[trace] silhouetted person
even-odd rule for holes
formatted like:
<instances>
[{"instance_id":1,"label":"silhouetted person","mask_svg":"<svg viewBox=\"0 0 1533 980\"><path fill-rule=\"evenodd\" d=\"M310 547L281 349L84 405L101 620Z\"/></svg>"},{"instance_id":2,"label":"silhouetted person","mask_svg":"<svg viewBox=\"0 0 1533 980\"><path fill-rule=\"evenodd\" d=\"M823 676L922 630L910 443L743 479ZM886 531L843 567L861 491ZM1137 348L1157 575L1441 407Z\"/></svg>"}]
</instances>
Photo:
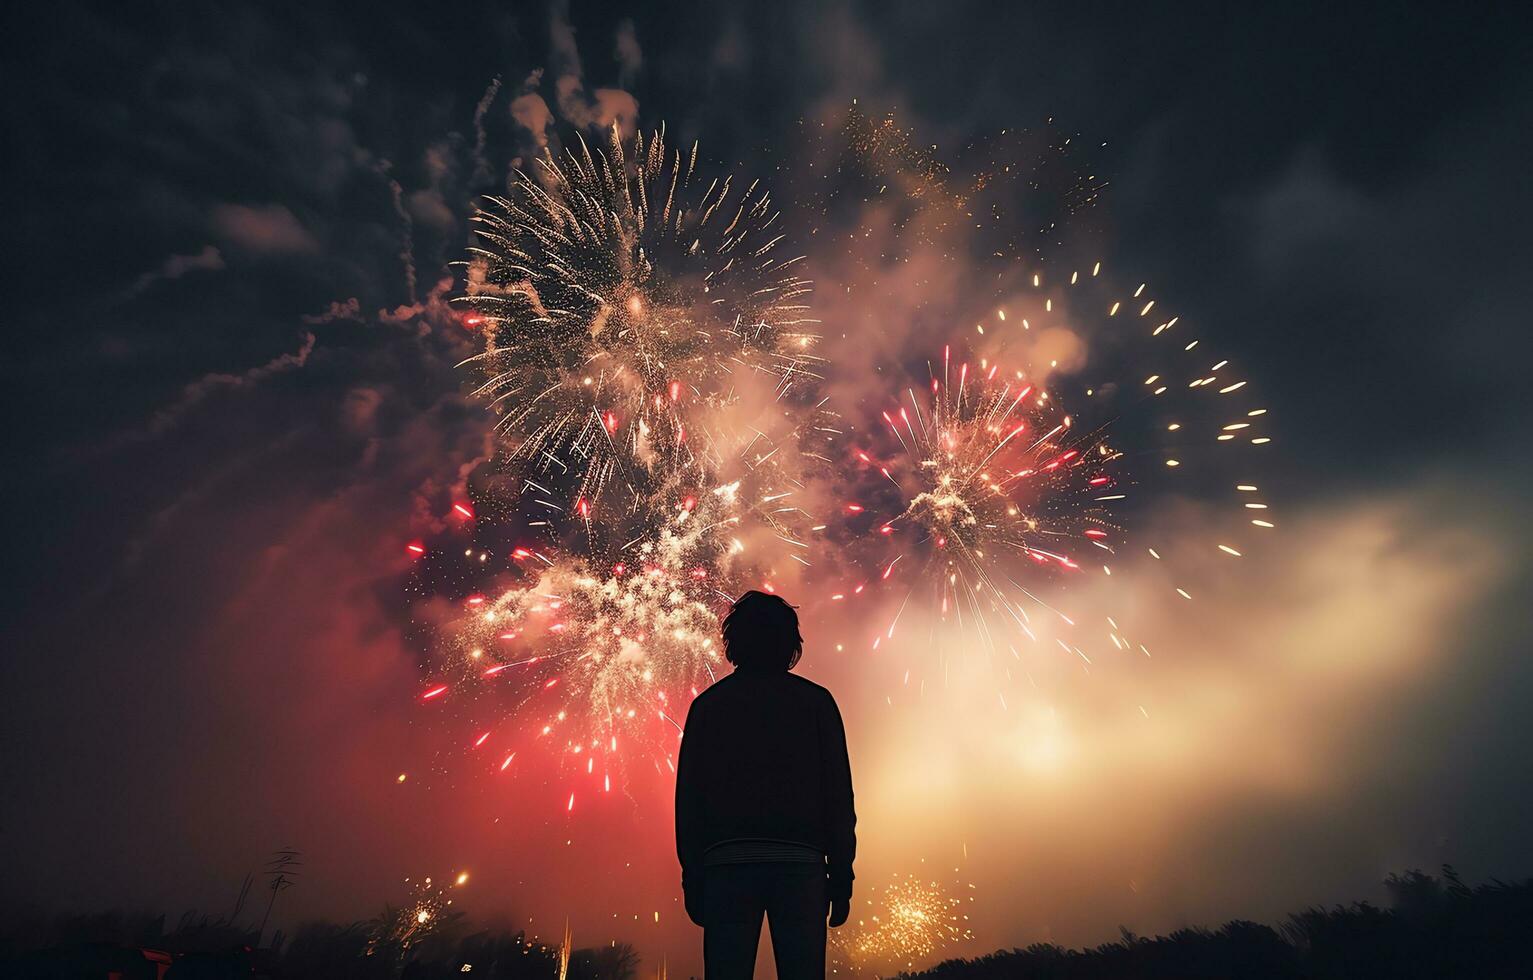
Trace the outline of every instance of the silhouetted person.
<instances>
[{"instance_id":1,"label":"silhouetted person","mask_svg":"<svg viewBox=\"0 0 1533 980\"><path fill-rule=\"evenodd\" d=\"M841 926L849 916L855 846L853 794L844 726L829 691L789 672L799 659L803 643L794 609L778 596L752 591L738 599L723 625L724 651L735 670L698 695L690 708L677 764L676 835L688 916L704 929L705 980L738 980L752 977L763 916L768 919L779 980L824 977L826 925Z\"/></svg>"}]
</instances>

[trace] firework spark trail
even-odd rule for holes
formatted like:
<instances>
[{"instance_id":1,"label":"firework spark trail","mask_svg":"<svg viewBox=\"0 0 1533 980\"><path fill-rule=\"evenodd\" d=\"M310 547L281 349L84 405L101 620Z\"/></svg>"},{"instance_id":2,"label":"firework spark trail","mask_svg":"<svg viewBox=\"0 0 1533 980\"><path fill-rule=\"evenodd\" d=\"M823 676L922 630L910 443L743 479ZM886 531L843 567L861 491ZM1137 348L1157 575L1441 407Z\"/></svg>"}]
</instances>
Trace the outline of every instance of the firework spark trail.
<instances>
[{"instance_id":1,"label":"firework spark trail","mask_svg":"<svg viewBox=\"0 0 1533 980\"><path fill-rule=\"evenodd\" d=\"M683 465L692 458L700 413L738 402L744 389L763 384L775 401L789 401L818 381L817 335L805 301L812 285L797 272L803 257L786 255L780 212L760 183L714 178L704 186L696 171L697 147L688 154L667 147L661 133L625 144L614 127L604 150L593 155L585 143L558 158L546 150L532 176L518 172L508 197L489 198L474 218L478 243L470 248L465 322L484 333L485 350L463 362L482 374L476 393L494 407L512 458L525 461L568 494L567 506L587 518L604 492L615 485L635 497L645 493L655 471Z\"/></svg>"}]
</instances>

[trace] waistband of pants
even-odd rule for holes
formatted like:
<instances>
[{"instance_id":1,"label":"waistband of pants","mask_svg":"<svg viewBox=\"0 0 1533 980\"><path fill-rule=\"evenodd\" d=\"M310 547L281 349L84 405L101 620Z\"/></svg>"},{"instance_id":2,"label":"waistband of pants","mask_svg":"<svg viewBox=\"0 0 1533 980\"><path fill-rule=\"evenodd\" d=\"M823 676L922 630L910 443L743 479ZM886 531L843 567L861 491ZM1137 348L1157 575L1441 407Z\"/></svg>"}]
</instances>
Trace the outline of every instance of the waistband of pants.
<instances>
[{"instance_id":1,"label":"waistband of pants","mask_svg":"<svg viewBox=\"0 0 1533 980\"><path fill-rule=\"evenodd\" d=\"M825 854L817 847L799 842L767 839L738 839L719 842L708 849L703 856L704 867L734 864L781 863L825 864Z\"/></svg>"}]
</instances>

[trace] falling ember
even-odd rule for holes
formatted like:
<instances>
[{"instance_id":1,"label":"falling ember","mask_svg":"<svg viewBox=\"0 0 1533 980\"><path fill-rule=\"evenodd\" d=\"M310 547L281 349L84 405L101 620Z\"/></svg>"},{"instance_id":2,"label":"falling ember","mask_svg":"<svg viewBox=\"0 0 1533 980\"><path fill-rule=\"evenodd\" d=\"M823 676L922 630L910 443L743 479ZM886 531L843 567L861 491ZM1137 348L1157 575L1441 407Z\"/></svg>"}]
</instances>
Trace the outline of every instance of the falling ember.
<instances>
[{"instance_id":1,"label":"falling ember","mask_svg":"<svg viewBox=\"0 0 1533 980\"><path fill-rule=\"evenodd\" d=\"M448 685L439 685L424 692L421 696L423 700L429 700L437 698L445 694L448 690Z\"/></svg>"}]
</instances>

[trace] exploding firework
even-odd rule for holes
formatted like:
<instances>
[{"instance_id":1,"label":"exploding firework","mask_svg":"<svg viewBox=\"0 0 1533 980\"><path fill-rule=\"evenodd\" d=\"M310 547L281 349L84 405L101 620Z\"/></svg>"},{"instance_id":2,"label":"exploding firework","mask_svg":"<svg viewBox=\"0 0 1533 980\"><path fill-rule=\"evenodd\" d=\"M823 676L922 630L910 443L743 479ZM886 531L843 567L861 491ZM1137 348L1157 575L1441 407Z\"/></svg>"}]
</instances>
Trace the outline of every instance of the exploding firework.
<instances>
[{"instance_id":1,"label":"exploding firework","mask_svg":"<svg viewBox=\"0 0 1533 980\"><path fill-rule=\"evenodd\" d=\"M1113 345L1105 344L1098 363L1066 374L1055 360L1018 369L1002 363L1008 343L1042 328L1037 319L1062 317L1051 297L1009 324L1003 309L975 337L1000 355L955 358L951 344L881 417L890 451L856 450L864 474L851 495L879 503L850 505L879 519L872 526L883 543L876 577L906 596L873 647L892 638L912 599L930 593L936 618L976 632L985 650L1016 650L1015 638L1056 646L1089 668L1093 656L1081 635L1101 635L1118 651L1135 649L1118 619L1102 608L1071 612L1069 594L1087 576L1111 580L1114 564L1142 554L1161 564L1170 548L1156 536L1168 533L1152 519L1153 504L1172 495L1196 495L1226 501L1230 518L1212 526L1207 553L1241 558L1240 536L1273 528L1256 486L1230 477L1232 468L1251 465L1241 453L1272 441L1262 430L1268 412L1246 401L1247 381L1232 372L1228 358L1207 362L1197 340L1171 341L1178 317L1147 323L1138 339L1158 347L1137 352L1117 365ZM1140 286L1132 295L1141 317L1155 308ZM1096 312L1107 318L1118 317L1124 302L1115 299ZM1175 584L1166 590L1173 602L1192 598L1186 588ZM1135 367L1148 373L1136 383L1118 378ZM1107 379L1087 384L1080 375L1093 368Z\"/></svg>"},{"instance_id":2,"label":"exploding firework","mask_svg":"<svg viewBox=\"0 0 1533 980\"><path fill-rule=\"evenodd\" d=\"M745 588L775 589L776 577L810 565L809 548L820 528L794 499L799 491L769 458L778 450L760 437L729 457L730 482L702 484L674 479L621 521L595 528L572 549L533 543L465 550L462 562L419 545L423 576L439 563L457 566L456 581L483 582L451 598L452 615L437 615L431 673L419 697L423 705L442 709L464 726L469 751L491 772L518 772L517 753L557 757L574 780L559 797L569 811L583 793L611 793L637 765L671 772L679 731L691 698L714 680L723 660L718 645L721 612ZM487 520L466 504L458 516L478 522L472 533L505 540L507 521ZM684 474L693 480L705 475L695 467ZM615 528L633 536L617 541Z\"/></svg>"},{"instance_id":3,"label":"exploding firework","mask_svg":"<svg viewBox=\"0 0 1533 980\"><path fill-rule=\"evenodd\" d=\"M464 323L483 332L485 350L466 361L483 379L475 392L494 408L512 460L526 465L565 511L589 520L603 494L615 488L631 499L693 460L696 437L721 407L738 419L742 406L791 400L817 380L816 338L806 304L811 285L796 271L803 257L787 254L780 213L760 183L697 176L697 146L687 153L666 146L662 133L625 143L613 129L605 151L593 156L585 143L557 158L547 150L531 176L518 172L508 197L489 198L475 217L478 243L470 249Z\"/></svg>"},{"instance_id":4,"label":"exploding firework","mask_svg":"<svg viewBox=\"0 0 1533 980\"><path fill-rule=\"evenodd\" d=\"M866 912L832 934L839 967L836 971L852 974L874 973L889 969L911 969L923 961L973 938L969 925L968 905L973 902L973 884L954 884L952 891L938 882L913 875L897 876L866 901Z\"/></svg>"},{"instance_id":5,"label":"exploding firework","mask_svg":"<svg viewBox=\"0 0 1533 980\"><path fill-rule=\"evenodd\" d=\"M410 899L400 908L386 907L382 915L373 921L369 945L369 956L381 950L389 950L402 960L411 948L437 935L459 915L454 909L454 889L463 887L468 881L468 872L459 872L450 883L428 877L417 879L405 878L410 890Z\"/></svg>"},{"instance_id":6,"label":"exploding firework","mask_svg":"<svg viewBox=\"0 0 1533 980\"><path fill-rule=\"evenodd\" d=\"M518 753L530 749L558 756L575 777L565 804L571 810L581 792L610 792L629 764L644 759L669 770L681 723L691 698L714 677L720 663L718 613L733 597L719 582L733 580L734 563L746 547L734 534L740 522L737 483L681 498L664 522L600 560L519 547L510 553L510 583L490 593L466 596L461 616L444 631L449 640L440 676L421 694L424 701L458 704L465 723L474 724L471 749L483 756L486 768L500 773L512 769Z\"/></svg>"},{"instance_id":7,"label":"exploding firework","mask_svg":"<svg viewBox=\"0 0 1533 980\"><path fill-rule=\"evenodd\" d=\"M853 583L885 595L886 618L853 642L886 651L896 636L919 630L925 642L906 646L905 684L936 667L946 685L956 652L982 651L987 673L1003 680L1043 662L1020 651L1058 652L1089 673L1098 654L1119 651L1150 655L1119 611L1157 594L1172 604L1189 600L1209 562L1239 559L1274 527L1254 476L1273 433L1250 376L1210 350L1211 338L1176 314L1145 283L1123 282L1083 255L1092 232L1077 215L1096 204L1103 184L1074 161L1080 142L1058 132L1009 131L965 145L947 163L890 119L872 120L854 110L820 153L838 179L819 209L842 218L850 260L815 269L818 279L855 288L867 278L906 280L908 269L943 267L951 283L929 273L908 295L864 300L886 322L910 322L905 336L938 356L928 359L872 333L832 348L828 376L838 385L840 360L861 355L878 386L859 388L870 422L851 447L838 489L850 532L839 536ZM893 222L875 263L857 250L872 208ZM933 349L925 322L950 324ZM868 358L865 347L883 341L882 357ZM986 683L1005 706L1007 686ZM831 599L851 599L854 589L842 587Z\"/></svg>"},{"instance_id":8,"label":"exploding firework","mask_svg":"<svg viewBox=\"0 0 1533 980\"><path fill-rule=\"evenodd\" d=\"M901 510L877 529L901 550L883 569L886 579L907 556L925 565L925 577L935 582L941 615L969 610L983 623L986 610L1003 614L1022 626L1027 615L1016 598L1028 591L1015 578L1019 558L1060 569L1078 569L1077 550L1099 543L1115 530L1102 504L1113 482L1109 466L1120 458L1099 432L1081 432L1067 415L1055 410L1045 389L1020 370L1006 371L988 359L953 364L951 348L946 348L921 397L908 387L904 403L881 416L903 451L906 464L896 473L881 465L878 471L901 492Z\"/></svg>"}]
</instances>

